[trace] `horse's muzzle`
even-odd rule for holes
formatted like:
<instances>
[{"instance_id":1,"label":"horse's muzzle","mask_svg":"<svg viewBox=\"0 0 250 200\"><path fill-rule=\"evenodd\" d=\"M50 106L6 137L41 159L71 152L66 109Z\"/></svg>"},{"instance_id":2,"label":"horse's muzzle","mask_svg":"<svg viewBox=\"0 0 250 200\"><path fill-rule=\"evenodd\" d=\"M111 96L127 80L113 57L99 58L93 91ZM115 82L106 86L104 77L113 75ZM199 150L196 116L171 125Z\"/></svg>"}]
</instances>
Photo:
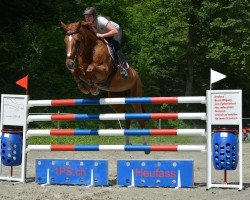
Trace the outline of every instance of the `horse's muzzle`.
<instances>
[{"instance_id":1,"label":"horse's muzzle","mask_svg":"<svg viewBox=\"0 0 250 200\"><path fill-rule=\"evenodd\" d=\"M76 69L76 64L75 60L71 59L66 59L66 65L69 70Z\"/></svg>"}]
</instances>

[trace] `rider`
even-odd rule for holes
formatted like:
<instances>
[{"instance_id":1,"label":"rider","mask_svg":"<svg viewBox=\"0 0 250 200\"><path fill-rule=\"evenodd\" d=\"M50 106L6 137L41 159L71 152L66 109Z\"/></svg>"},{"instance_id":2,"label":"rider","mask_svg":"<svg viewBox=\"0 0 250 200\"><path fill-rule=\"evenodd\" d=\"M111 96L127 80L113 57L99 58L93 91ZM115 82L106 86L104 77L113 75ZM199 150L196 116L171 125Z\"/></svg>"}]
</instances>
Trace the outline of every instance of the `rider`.
<instances>
[{"instance_id":1,"label":"rider","mask_svg":"<svg viewBox=\"0 0 250 200\"><path fill-rule=\"evenodd\" d=\"M114 22L109 20L106 18L101 16L97 16L97 12L95 8L93 7L89 7L84 10L83 14L85 18L85 21L91 23L94 28L95 28L97 37L103 37L107 41L109 46L113 52L112 53L116 54L119 66L121 67L121 74L122 78L126 78L128 77L128 73L127 68L128 70L128 65L122 53L121 46L122 32L118 24Z\"/></svg>"}]
</instances>

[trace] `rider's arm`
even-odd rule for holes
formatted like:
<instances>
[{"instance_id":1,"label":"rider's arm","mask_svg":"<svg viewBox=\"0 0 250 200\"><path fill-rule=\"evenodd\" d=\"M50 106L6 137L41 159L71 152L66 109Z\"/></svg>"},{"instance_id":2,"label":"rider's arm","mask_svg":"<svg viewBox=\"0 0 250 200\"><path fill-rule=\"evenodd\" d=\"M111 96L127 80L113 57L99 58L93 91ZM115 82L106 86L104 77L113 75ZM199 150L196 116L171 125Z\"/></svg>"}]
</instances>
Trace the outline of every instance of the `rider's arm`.
<instances>
[{"instance_id":1,"label":"rider's arm","mask_svg":"<svg viewBox=\"0 0 250 200\"><path fill-rule=\"evenodd\" d=\"M112 37L117 34L118 34L119 26L119 25L114 22L112 22L106 19L105 17L100 16L98 17L97 18L97 36L100 37Z\"/></svg>"},{"instance_id":2,"label":"rider's arm","mask_svg":"<svg viewBox=\"0 0 250 200\"><path fill-rule=\"evenodd\" d=\"M118 30L114 27L116 26L113 26L109 21L106 26L106 27L108 31L107 33L97 33L97 36L100 37L112 37L118 33Z\"/></svg>"}]
</instances>

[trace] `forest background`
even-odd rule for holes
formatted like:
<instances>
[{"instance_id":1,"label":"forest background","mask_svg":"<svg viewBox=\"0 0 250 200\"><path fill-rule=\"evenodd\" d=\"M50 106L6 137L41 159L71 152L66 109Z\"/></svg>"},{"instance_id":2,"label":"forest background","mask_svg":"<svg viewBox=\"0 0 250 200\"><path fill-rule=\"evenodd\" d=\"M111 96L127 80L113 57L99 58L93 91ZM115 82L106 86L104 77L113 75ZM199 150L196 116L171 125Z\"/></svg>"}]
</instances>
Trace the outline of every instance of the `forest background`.
<instances>
[{"instance_id":1,"label":"forest background","mask_svg":"<svg viewBox=\"0 0 250 200\"><path fill-rule=\"evenodd\" d=\"M1 94L25 94L24 89L17 86L14 82L29 74L29 91L30 99L92 98L92 95L84 95L79 91L73 78L65 65L66 54L64 40L65 34L59 22L69 23L83 19L82 12L86 7L95 6L99 14L108 16L122 27L123 33L123 51L130 65L138 71L144 86L144 96L204 96L210 85L210 68L226 75L227 78L215 83L213 89L243 89L243 117L250 117L250 5L248 0L153 0L52 0L10 0L1 0L0 5L0 86ZM32 109L32 113L39 111L46 112L103 113L108 111L112 112L110 108L104 107L89 106L78 108L71 107L63 108L42 108ZM199 112L205 110L204 106L164 105L160 106L147 106L147 112L167 112L178 111L184 107L186 111ZM108 125L97 122L89 122L83 126L104 128ZM167 126L175 126L178 122L168 122ZM102 91L98 97L106 97L107 93ZM112 128L119 127L115 121Z\"/></svg>"}]
</instances>

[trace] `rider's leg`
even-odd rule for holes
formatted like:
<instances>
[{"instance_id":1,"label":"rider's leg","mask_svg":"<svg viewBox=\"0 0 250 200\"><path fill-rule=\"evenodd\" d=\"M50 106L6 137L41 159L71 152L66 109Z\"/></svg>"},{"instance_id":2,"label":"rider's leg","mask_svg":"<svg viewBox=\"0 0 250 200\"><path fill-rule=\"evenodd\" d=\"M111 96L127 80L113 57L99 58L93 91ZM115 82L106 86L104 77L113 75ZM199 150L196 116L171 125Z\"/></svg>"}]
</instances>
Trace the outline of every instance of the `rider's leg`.
<instances>
[{"instance_id":1,"label":"rider's leg","mask_svg":"<svg viewBox=\"0 0 250 200\"><path fill-rule=\"evenodd\" d=\"M107 42L108 48L112 58L115 60L116 60L116 55L115 50L116 52L115 48L113 40L114 41L113 39L108 37L109 38L105 38L106 42Z\"/></svg>"},{"instance_id":2,"label":"rider's leg","mask_svg":"<svg viewBox=\"0 0 250 200\"><path fill-rule=\"evenodd\" d=\"M128 65L126 60L122 52L121 46L119 42L120 41L114 40L114 45L117 58L118 64L121 68L121 74L122 78L126 78L128 77L128 73L127 68L128 70Z\"/></svg>"},{"instance_id":3,"label":"rider's leg","mask_svg":"<svg viewBox=\"0 0 250 200\"><path fill-rule=\"evenodd\" d=\"M117 50L116 52L119 65L121 68L121 74L122 78L127 78L128 76L128 70L127 72L128 67L127 62L124 57L121 49Z\"/></svg>"},{"instance_id":4,"label":"rider's leg","mask_svg":"<svg viewBox=\"0 0 250 200\"><path fill-rule=\"evenodd\" d=\"M116 40L115 40L112 38L105 38L108 43L109 46L111 50L111 52L114 56L117 61L119 66L120 66L121 70L121 74L122 78L127 78L128 76L128 71L127 73L128 65L124 57L122 52L120 43Z\"/></svg>"}]
</instances>

